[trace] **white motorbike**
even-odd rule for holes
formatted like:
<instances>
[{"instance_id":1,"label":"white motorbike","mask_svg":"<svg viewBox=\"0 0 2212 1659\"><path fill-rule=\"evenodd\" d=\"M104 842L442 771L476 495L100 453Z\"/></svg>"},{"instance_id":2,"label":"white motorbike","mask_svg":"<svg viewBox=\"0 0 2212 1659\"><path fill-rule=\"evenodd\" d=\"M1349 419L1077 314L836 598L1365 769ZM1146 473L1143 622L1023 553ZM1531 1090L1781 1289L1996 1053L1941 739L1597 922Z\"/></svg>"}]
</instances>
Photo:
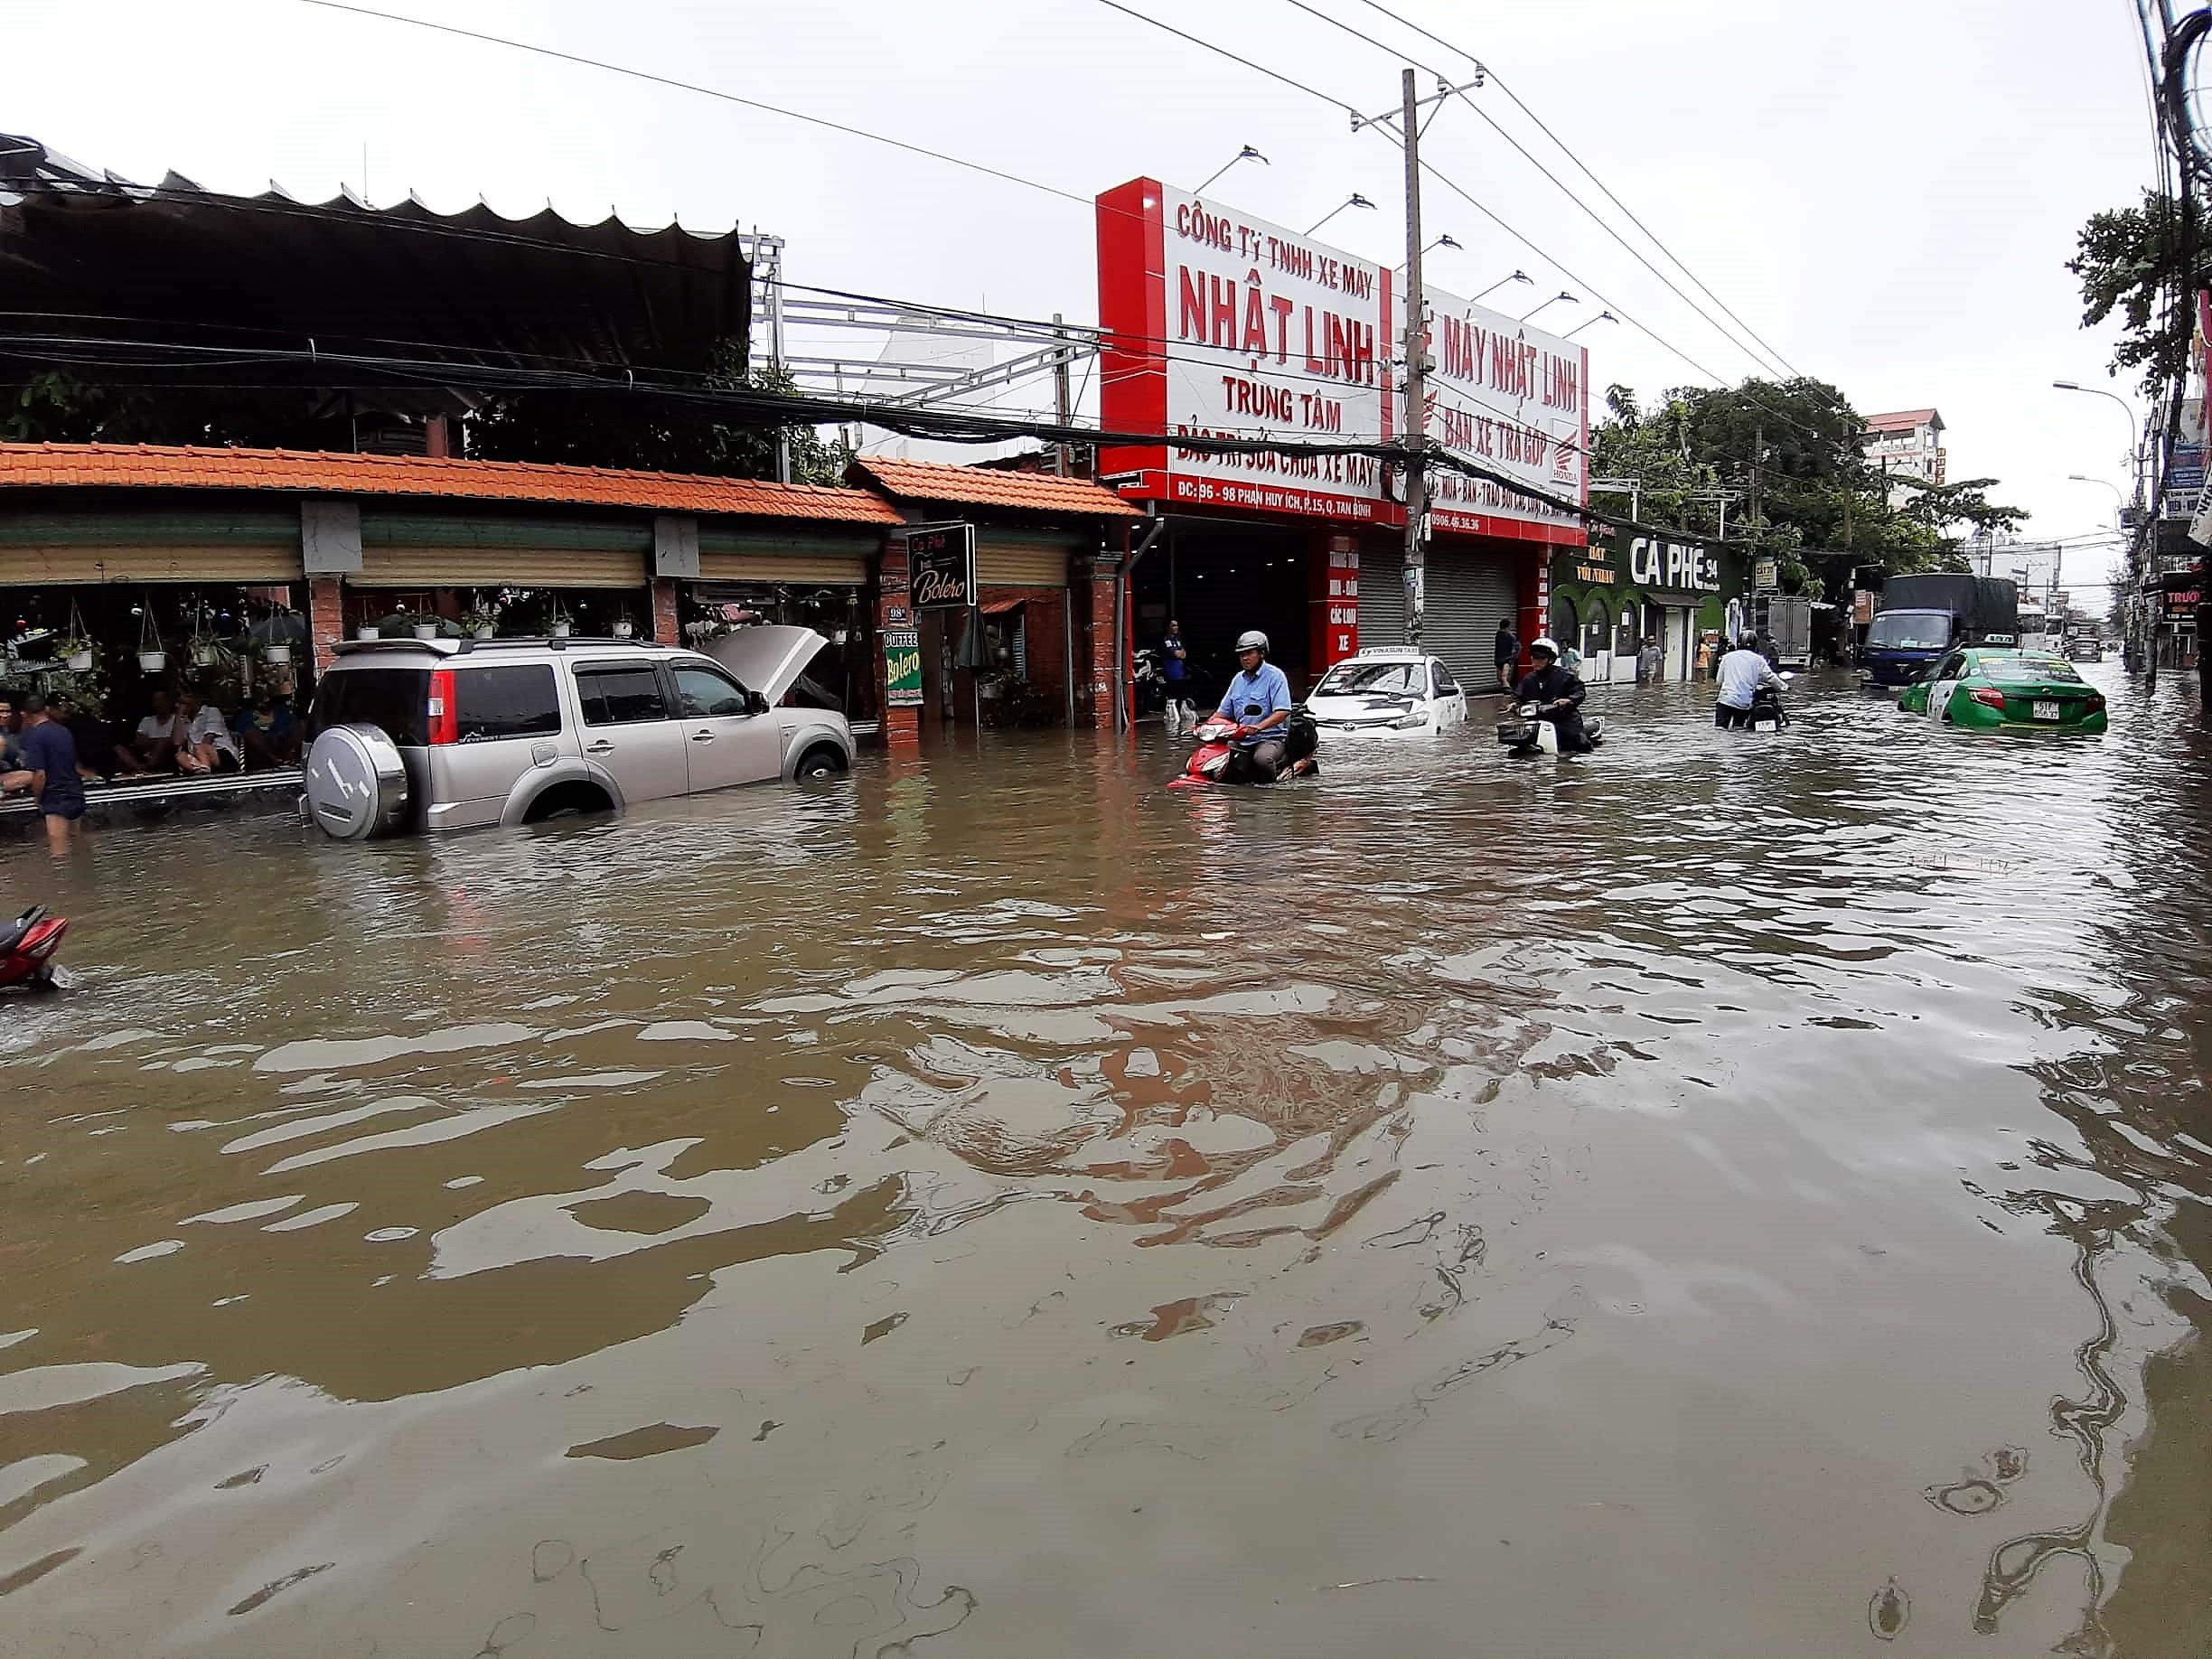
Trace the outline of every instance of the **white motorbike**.
<instances>
[{"instance_id":1,"label":"white motorbike","mask_svg":"<svg viewBox=\"0 0 2212 1659\"><path fill-rule=\"evenodd\" d=\"M1540 705L1531 702L1519 705L1512 717L1496 723L1497 740L1507 747L1514 757L1561 754L1557 723L1541 717ZM1582 720L1586 742L1593 750L1602 745L1606 726L1602 717L1585 714Z\"/></svg>"}]
</instances>

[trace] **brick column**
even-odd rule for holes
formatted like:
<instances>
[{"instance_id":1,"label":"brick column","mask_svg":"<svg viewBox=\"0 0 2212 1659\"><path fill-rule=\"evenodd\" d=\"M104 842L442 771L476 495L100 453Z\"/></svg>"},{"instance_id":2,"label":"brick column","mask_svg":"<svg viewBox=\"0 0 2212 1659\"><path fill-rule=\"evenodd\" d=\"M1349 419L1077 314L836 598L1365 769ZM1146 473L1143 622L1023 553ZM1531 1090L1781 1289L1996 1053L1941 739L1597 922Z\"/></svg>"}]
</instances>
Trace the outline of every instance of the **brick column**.
<instances>
[{"instance_id":1,"label":"brick column","mask_svg":"<svg viewBox=\"0 0 2212 1659\"><path fill-rule=\"evenodd\" d=\"M676 645L681 643L678 584L674 577L655 576L651 583L651 639L662 644Z\"/></svg>"},{"instance_id":2,"label":"brick column","mask_svg":"<svg viewBox=\"0 0 2212 1659\"><path fill-rule=\"evenodd\" d=\"M881 717L881 734L884 744L895 755L914 754L920 748L921 708L914 706L895 707L889 705L883 637L888 631L912 632L917 627L911 604L908 557L904 537L889 541L880 557L876 598L877 644L873 667Z\"/></svg>"},{"instance_id":3,"label":"brick column","mask_svg":"<svg viewBox=\"0 0 2212 1659\"><path fill-rule=\"evenodd\" d=\"M310 636L314 666L318 674L328 668L334 660L336 644L345 636L342 578L334 576L318 576L308 578Z\"/></svg>"},{"instance_id":4,"label":"brick column","mask_svg":"<svg viewBox=\"0 0 2212 1659\"><path fill-rule=\"evenodd\" d=\"M1076 699L1077 717L1100 729L1111 730L1114 725L1114 683L1122 668L1116 659L1115 594L1114 569L1103 559L1089 566L1073 586L1079 626Z\"/></svg>"}]
</instances>

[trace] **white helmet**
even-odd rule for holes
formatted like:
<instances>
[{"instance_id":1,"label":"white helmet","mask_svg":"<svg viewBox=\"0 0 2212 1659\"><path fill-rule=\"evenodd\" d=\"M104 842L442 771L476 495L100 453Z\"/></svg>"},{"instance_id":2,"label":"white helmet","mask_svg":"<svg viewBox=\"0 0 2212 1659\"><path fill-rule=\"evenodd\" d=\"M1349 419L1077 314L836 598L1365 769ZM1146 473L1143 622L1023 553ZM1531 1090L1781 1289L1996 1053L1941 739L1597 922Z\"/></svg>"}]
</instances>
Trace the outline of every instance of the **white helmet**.
<instances>
[{"instance_id":1,"label":"white helmet","mask_svg":"<svg viewBox=\"0 0 2212 1659\"><path fill-rule=\"evenodd\" d=\"M1235 647L1236 652L1240 654L1248 650L1256 650L1265 655L1270 650L1268 635L1261 631L1252 630L1244 633L1238 637Z\"/></svg>"},{"instance_id":2,"label":"white helmet","mask_svg":"<svg viewBox=\"0 0 2212 1659\"><path fill-rule=\"evenodd\" d=\"M1528 648L1532 654L1538 651L1543 651L1557 659L1561 653L1557 644L1548 637L1540 637L1531 642Z\"/></svg>"}]
</instances>

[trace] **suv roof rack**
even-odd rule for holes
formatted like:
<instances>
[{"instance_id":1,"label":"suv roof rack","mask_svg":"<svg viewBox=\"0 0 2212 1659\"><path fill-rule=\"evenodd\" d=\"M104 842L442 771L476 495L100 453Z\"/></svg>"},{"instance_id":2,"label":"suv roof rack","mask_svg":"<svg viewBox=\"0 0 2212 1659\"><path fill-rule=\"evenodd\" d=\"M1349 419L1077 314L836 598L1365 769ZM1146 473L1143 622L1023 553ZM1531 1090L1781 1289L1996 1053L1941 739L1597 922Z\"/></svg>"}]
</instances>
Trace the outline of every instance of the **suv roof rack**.
<instances>
[{"instance_id":1,"label":"suv roof rack","mask_svg":"<svg viewBox=\"0 0 2212 1659\"><path fill-rule=\"evenodd\" d=\"M441 656L473 654L476 651L511 649L543 649L564 651L578 647L626 647L665 652L676 648L659 641L606 636L510 636L483 640L471 636L459 638L347 640L335 643L334 653L344 656L400 651L426 651Z\"/></svg>"}]
</instances>

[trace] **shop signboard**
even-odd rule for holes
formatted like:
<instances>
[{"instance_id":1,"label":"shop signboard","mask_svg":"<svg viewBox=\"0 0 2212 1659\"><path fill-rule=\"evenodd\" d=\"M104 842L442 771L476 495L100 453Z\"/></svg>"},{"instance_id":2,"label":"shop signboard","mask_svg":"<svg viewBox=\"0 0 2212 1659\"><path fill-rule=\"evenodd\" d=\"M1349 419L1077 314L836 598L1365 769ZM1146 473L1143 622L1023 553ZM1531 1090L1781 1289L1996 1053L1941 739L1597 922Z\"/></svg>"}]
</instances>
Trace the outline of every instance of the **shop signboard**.
<instances>
[{"instance_id":1,"label":"shop signboard","mask_svg":"<svg viewBox=\"0 0 2212 1659\"><path fill-rule=\"evenodd\" d=\"M975 527L965 522L912 526L905 534L912 605L915 611L972 608L977 601Z\"/></svg>"},{"instance_id":2,"label":"shop signboard","mask_svg":"<svg viewBox=\"0 0 2212 1659\"><path fill-rule=\"evenodd\" d=\"M1425 285L1430 360L1427 422L1428 439L1452 455L1555 500L1587 504L1589 378L1587 349ZM1580 517L1493 481L1439 467L1430 469L1429 490L1434 522L1438 530L1573 546L1583 542L1588 531Z\"/></svg>"},{"instance_id":3,"label":"shop signboard","mask_svg":"<svg viewBox=\"0 0 2212 1659\"><path fill-rule=\"evenodd\" d=\"M923 662L918 629L886 629L883 634L886 670L886 705L895 708L920 706L923 701Z\"/></svg>"},{"instance_id":4,"label":"shop signboard","mask_svg":"<svg viewBox=\"0 0 2212 1659\"><path fill-rule=\"evenodd\" d=\"M1100 472L1137 474L1123 492L1140 498L1358 521L1400 521L1385 490L1382 463L1373 456L1204 453L1175 445L1176 436L1278 439L1295 444L1379 444L1394 436L1386 367L1401 322L1392 271L1240 211L1141 177L1097 199L1103 426L1116 432L1161 435L1161 444L1104 449Z\"/></svg>"}]
</instances>

